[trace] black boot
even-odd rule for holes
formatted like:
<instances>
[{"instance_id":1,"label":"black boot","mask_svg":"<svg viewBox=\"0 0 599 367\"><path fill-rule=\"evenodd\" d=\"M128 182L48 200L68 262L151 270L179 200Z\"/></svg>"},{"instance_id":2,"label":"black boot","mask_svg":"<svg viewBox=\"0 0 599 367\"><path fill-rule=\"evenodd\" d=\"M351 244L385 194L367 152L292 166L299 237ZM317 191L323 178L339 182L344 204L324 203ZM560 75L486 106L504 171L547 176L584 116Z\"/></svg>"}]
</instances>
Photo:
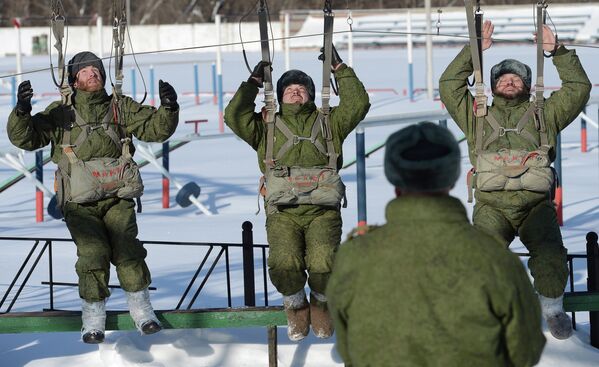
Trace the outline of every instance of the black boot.
<instances>
[{"instance_id":1,"label":"black boot","mask_svg":"<svg viewBox=\"0 0 599 367\"><path fill-rule=\"evenodd\" d=\"M104 342L105 336L104 332L100 330L93 330L86 332L82 337L83 342L89 344L98 344Z\"/></svg>"}]
</instances>

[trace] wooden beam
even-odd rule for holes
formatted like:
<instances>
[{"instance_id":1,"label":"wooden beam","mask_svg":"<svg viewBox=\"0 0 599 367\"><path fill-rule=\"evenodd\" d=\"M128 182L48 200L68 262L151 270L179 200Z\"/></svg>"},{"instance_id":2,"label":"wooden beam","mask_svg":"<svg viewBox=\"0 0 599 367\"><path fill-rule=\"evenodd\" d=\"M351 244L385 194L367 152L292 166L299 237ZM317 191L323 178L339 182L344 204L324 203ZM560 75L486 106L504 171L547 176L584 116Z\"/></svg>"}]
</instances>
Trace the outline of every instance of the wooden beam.
<instances>
[{"instance_id":1,"label":"wooden beam","mask_svg":"<svg viewBox=\"0 0 599 367\"><path fill-rule=\"evenodd\" d=\"M165 329L196 328L229 328L252 327L286 326L287 322L285 313L282 307L249 307L247 308L236 308L214 309L156 311L157 316ZM0 333L26 333L81 331L81 312L75 311L49 311L47 312L25 312L19 313L15 312L0 314ZM135 330L135 326L127 311L108 311L105 330Z\"/></svg>"}]
</instances>

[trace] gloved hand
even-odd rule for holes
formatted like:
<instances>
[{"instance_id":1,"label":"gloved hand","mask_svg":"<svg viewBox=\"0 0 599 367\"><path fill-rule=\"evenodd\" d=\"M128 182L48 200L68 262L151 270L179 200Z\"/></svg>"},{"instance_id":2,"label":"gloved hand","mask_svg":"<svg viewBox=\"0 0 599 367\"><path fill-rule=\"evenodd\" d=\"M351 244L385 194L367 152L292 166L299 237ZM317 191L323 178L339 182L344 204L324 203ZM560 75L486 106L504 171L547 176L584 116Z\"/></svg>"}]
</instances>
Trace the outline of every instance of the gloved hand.
<instances>
[{"instance_id":1,"label":"gloved hand","mask_svg":"<svg viewBox=\"0 0 599 367\"><path fill-rule=\"evenodd\" d=\"M331 66L332 70L336 70L343 61L340 57L334 45L332 45L332 55ZM321 47L320 51L321 53L318 58L320 60L324 62L325 58L324 51L324 47Z\"/></svg>"},{"instance_id":2,"label":"gloved hand","mask_svg":"<svg viewBox=\"0 0 599 367\"><path fill-rule=\"evenodd\" d=\"M177 101L177 94L175 90L168 82L164 82L161 80L159 80L159 94L161 105L170 110L175 110L179 108Z\"/></svg>"},{"instance_id":3,"label":"gloved hand","mask_svg":"<svg viewBox=\"0 0 599 367\"><path fill-rule=\"evenodd\" d=\"M270 63L266 61L260 61L254 68L248 79L248 82L253 84L261 88L263 87L263 82L265 73L264 71L265 67L270 66ZM272 72L272 68L271 66L271 70Z\"/></svg>"},{"instance_id":4,"label":"gloved hand","mask_svg":"<svg viewBox=\"0 0 599 367\"><path fill-rule=\"evenodd\" d=\"M27 80L20 83L17 93L17 98L16 109L19 115L24 115L30 113L32 109L31 101L33 94L33 90L30 82L31 81Z\"/></svg>"}]
</instances>

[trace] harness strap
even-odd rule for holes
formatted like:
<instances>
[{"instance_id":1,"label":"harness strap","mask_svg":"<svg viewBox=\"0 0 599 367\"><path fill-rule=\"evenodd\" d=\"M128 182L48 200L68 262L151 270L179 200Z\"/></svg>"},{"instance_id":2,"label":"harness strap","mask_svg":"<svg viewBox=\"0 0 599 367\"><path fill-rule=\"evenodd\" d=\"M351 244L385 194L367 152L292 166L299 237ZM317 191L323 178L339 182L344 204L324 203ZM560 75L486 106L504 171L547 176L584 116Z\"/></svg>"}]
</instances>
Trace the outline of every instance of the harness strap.
<instances>
[{"instance_id":1,"label":"harness strap","mask_svg":"<svg viewBox=\"0 0 599 367\"><path fill-rule=\"evenodd\" d=\"M267 128L267 144L265 158L265 162L266 170L274 169L275 163L273 156L274 135L275 123L275 117L276 105L274 97L274 90L272 80L271 66L269 65L264 68L264 78L263 78L265 102L265 114L264 118ZM268 15L265 1L261 0L258 12L260 36L261 40L261 45L262 61L271 62L270 53L268 31Z\"/></svg>"},{"instance_id":2,"label":"harness strap","mask_svg":"<svg viewBox=\"0 0 599 367\"><path fill-rule=\"evenodd\" d=\"M51 27L55 40L54 48L58 51L58 73L60 82L57 81L54 76L54 70L51 71L54 82L59 89L61 96L62 105L71 105L72 90L68 82L68 77L65 70L65 63L63 49L63 44L65 24L66 19L61 13L61 6L56 1L52 1L51 6L52 10Z\"/></svg>"},{"instance_id":3,"label":"harness strap","mask_svg":"<svg viewBox=\"0 0 599 367\"><path fill-rule=\"evenodd\" d=\"M545 23L546 11L547 5L545 0L537 1L536 10L537 46L537 72L535 88L535 104L536 108L535 115L535 121L537 129L541 134L541 141L543 145L548 144L546 125L544 119L544 63L544 55L543 44L544 40L543 35L543 26Z\"/></svg>"},{"instance_id":4,"label":"harness strap","mask_svg":"<svg viewBox=\"0 0 599 367\"><path fill-rule=\"evenodd\" d=\"M480 45L482 41L480 38L480 25L482 22L482 13L477 12L478 30L475 24L475 20L472 0L465 0L466 8L466 12L472 61L474 70L475 92L475 97L474 112L476 117L483 117L487 115L487 97L484 92L484 85L482 73L482 55Z\"/></svg>"},{"instance_id":5,"label":"harness strap","mask_svg":"<svg viewBox=\"0 0 599 367\"><path fill-rule=\"evenodd\" d=\"M511 129L503 127L491 113L486 116L486 120L494 131L484 143L482 143L482 137L480 140L478 135L483 135L480 131L483 128L477 126L477 153L480 153L488 148L489 145L500 137L509 132L514 132L528 140L536 146L539 146L539 141L534 136L524 129L525 126L533 114L535 110L534 104L531 104L517 124L516 128Z\"/></svg>"},{"instance_id":6,"label":"harness strap","mask_svg":"<svg viewBox=\"0 0 599 367\"><path fill-rule=\"evenodd\" d=\"M330 83L332 51L333 24L334 20L334 15L330 7L330 2L325 1L324 16L324 52L322 86L322 90L321 94L322 100L321 107L322 111L326 116L329 112L330 108L329 100L330 102Z\"/></svg>"}]
</instances>

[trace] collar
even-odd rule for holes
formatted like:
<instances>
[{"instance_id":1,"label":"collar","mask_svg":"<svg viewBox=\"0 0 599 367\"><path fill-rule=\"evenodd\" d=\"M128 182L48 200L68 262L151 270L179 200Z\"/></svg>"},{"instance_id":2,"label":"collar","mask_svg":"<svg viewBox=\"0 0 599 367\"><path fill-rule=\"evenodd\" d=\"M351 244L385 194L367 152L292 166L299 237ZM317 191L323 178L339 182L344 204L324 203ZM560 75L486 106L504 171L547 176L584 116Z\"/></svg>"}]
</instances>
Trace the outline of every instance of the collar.
<instances>
[{"instance_id":1,"label":"collar","mask_svg":"<svg viewBox=\"0 0 599 367\"><path fill-rule=\"evenodd\" d=\"M74 103L79 105L84 104L100 104L105 102L111 98L107 94L104 88L100 90L93 92L88 92L84 91L76 90L74 94Z\"/></svg>"},{"instance_id":2,"label":"collar","mask_svg":"<svg viewBox=\"0 0 599 367\"><path fill-rule=\"evenodd\" d=\"M468 222L468 219L465 207L457 198L448 195L428 196L414 196L406 195L394 199L386 205L386 218L388 223L429 222Z\"/></svg>"},{"instance_id":3,"label":"collar","mask_svg":"<svg viewBox=\"0 0 599 367\"><path fill-rule=\"evenodd\" d=\"M519 105L530 100L530 95L527 94L514 99L507 99L503 97L494 95L493 97L493 101L492 105L499 107L514 107Z\"/></svg>"},{"instance_id":4,"label":"collar","mask_svg":"<svg viewBox=\"0 0 599 367\"><path fill-rule=\"evenodd\" d=\"M282 103L280 106L280 113L283 115L295 115L307 113L311 113L316 110L316 106L312 100L303 104L292 104Z\"/></svg>"}]
</instances>

